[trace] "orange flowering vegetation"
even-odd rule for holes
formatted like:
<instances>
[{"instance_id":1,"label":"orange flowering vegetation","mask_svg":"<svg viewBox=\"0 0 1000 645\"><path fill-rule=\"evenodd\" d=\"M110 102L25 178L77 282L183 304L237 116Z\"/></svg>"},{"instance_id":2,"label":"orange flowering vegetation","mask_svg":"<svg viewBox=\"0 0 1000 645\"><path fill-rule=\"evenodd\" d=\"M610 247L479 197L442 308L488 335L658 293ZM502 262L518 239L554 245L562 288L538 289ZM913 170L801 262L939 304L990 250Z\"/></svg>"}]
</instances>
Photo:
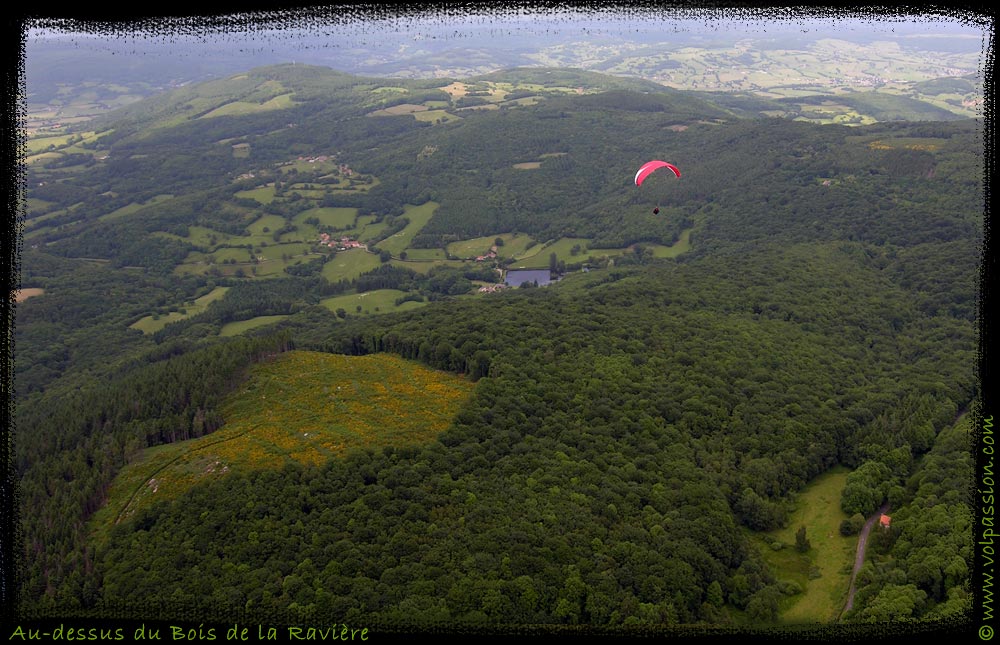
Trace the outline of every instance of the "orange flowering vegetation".
<instances>
[{"instance_id":1,"label":"orange flowering vegetation","mask_svg":"<svg viewBox=\"0 0 1000 645\"><path fill-rule=\"evenodd\" d=\"M475 385L466 379L388 354L353 357L295 350L253 367L250 379L223 404L222 412L227 423L211 435L154 449L140 460L124 469L113 486L108 508L114 522L133 514L139 506L161 499L176 499L196 483L234 471L281 467L290 460L316 466L353 448L413 444L430 440L446 429L463 403L470 397Z\"/></svg>"}]
</instances>

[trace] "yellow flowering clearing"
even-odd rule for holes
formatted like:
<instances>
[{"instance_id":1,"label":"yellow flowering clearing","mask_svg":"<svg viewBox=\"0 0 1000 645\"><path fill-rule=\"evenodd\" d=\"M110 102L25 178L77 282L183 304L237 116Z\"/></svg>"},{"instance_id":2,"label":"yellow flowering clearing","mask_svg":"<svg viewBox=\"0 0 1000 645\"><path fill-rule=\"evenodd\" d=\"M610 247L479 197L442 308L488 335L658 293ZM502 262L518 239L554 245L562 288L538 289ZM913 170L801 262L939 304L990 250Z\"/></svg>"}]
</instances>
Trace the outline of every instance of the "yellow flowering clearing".
<instances>
[{"instance_id":1,"label":"yellow flowering clearing","mask_svg":"<svg viewBox=\"0 0 1000 645\"><path fill-rule=\"evenodd\" d=\"M290 461L316 466L353 448L410 445L431 440L448 427L463 403L471 396L475 386L470 380L388 354L355 357L294 350L253 367L250 378L221 407L226 424L214 433L200 438L148 449L141 458L124 468L112 485L107 506L94 517L95 528L119 522L155 500L179 498L190 487L211 477L253 469L280 468Z\"/></svg>"}]
</instances>

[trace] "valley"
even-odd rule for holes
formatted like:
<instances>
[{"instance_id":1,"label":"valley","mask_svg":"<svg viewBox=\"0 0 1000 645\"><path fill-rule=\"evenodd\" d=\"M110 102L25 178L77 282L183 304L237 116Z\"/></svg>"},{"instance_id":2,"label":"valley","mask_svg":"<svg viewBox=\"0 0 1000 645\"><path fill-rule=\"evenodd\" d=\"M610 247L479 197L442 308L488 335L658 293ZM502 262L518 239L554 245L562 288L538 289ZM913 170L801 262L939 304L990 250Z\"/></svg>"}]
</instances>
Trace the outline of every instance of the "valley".
<instances>
[{"instance_id":1,"label":"valley","mask_svg":"<svg viewBox=\"0 0 1000 645\"><path fill-rule=\"evenodd\" d=\"M696 34L606 37L612 25L581 40L564 36L500 52L411 36L388 52L373 46L347 73L302 56L236 68L223 56L161 81L150 58L112 83L49 75L29 85L23 232L14 341L15 469L22 496L24 575L20 611L34 620L129 611L147 621L191 620L223 625L237 616L295 625L358 624L384 634L446 628L484 634L520 628L671 634L706 628L872 628L895 621L934 626L969 611L971 511L961 496L972 470L967 416L985 396L977 381L977 275L987 194L977 59L963 41L843 36ZM843 611L860 522L889 502L893 525L871 535L852 608ZM679 167L635 183L635 170L653 158Z\"/></svg>"}]
</instances>

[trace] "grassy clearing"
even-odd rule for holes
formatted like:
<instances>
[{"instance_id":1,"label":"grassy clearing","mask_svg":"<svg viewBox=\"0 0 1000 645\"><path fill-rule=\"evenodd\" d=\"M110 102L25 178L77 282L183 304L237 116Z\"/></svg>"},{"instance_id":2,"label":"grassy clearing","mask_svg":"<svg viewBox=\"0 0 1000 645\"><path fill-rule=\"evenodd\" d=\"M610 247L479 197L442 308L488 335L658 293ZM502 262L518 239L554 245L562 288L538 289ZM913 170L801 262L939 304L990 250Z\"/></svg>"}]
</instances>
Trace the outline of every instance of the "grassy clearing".
<instances>
[{"instance_id":1,"label":"grassy clearing","mask_svg":"<svg viewBox=\"0 0 1000 645\"><path fill-rule=\"evenodd\" d=\"M655 244L643 245L652 252L653 256L659 258L673 258L691 250L691 246L690 239L691 229L686 229L681 234L678 240L674 245L670 246Z\"/></svg>"},{"instance_id":2,"label":"grassy clearing","mask_svg":"<svg viewBox=\"0 0 1000 645\"><path fill-rule=\"evenodd\" d=\"M459 266L463 263L460 261L438 260L400 260L392 259L389 264L400 267L409 269L421 274L427 274L433 268L437 266L449 265L454 266Z\"/></svg>"},{"instance_id":3,"label":"grassy clearing","mask_svg":"<svg viewBox=\"0 0 1000 645\"><path fill-rule=\"evenodd\" d=\"M338 207L319 207L303 211L294 217L293 222L296 224L304 223L304 219L314 218L318 219L321 225L333 227L340 229L348 229L355 226L355 222L357 217L358 208Z\"/></svg>"},{"instance_id":4,"label":"grassy clearing","mask_svg":"<svg viewBox=\"0 0 1000 645\"><path fill-rule=\"evenodd\" d=\"M201 118L211 118L220 116L253 114L272 110L289 108L293 105L291 93L275 97L263 103L258 103L239 101L234 101L221 106L205 114Z\"/></svg>"},{"instance_id":5,"label":"grassy clearing","mask_svg":"<svg viewBox=\"0 0 1000 645\"><path fill-rule=\"evenodd\" d=\"M211 435L145 450L140 458L122 470L110 488L107 505L95 514L90 525L99 543L115 523L155 501L178 499L195 484L227 473L280 468L287 463L320 464L353 448L411 445L430 441L447 427L475 387L471 381L387 354L353 357L295 350L252 368L250 379L221 406L226 424Z\"/></svg>"},{"instance_id":6,"label":"grassy clearing","mask_svg":"<svg viewBox=\"0 0 1000 645\"><path fill-rule=\"evenodd\" d=\"M447 86L440 88L451 96L453 100L465 96L468 91L468 86L464 83L456 81Z\"/></svg>"},{"instance_id":7,"label":"grassy clearing","mask_svg":"<svg viewBox=\"0 0 1000 645\"><path fill-rule=\"evenodd\" d=\"M146 206L168 200L174 195L164 194L156 196L144 203L136 203L134 202L116 210L98 217L101 221L117 219L136 212Z\"/></svg>"},{"instance_id":8,"label":"grassy clearing","mask_svg":"<svg viewBox=\"0 0 1000 645\"><path fill-rule=\"evenodd\" d=\"M220 337L228 337L238 335L252 329L273 324L288 317L288 314L282 315L259 316L245 321L237 321L225 324L221 329L219 333Z\"/></svg>"},{"instance_id":9,"label":"grassy clearing","mask_svg":"<svg viewBox=\"0 0 1000 645\"><path fill-rule=\"evenodd\" d=\"M365 216L363 217L358 217L356 221L356 235L357 239L363 242L367 242L381 235L387 224L385 221L379 222L374 222L374 216Z\"/></svg>"},{"instance_id":10,"label":"grassy clearing","mask_svg":"<svg viewBox=\"0 0 1000 645\"><path fill-rule=\"evenodd\" d=\"M454 242L447 245L447 250L452 256L460 258L474 258L487 253L494 244L496 239L504 236L487 236ZM504 246L498 247L498 253L507 250L506 239Z\"/></svg>"},{"instance_id":11,"label":"grassy clearing","mask_svg":"<svg viewBox=\"0 0 1000 645\"><path fill-rule=\"evenodd\" d=\"M33 154L42 152L50 148L55 149L62 148L68 144L73 135L65 134L67 135L48 136L29 139L26 144L28 154Z\"/></svg>"},{"instance_id":12,"label":"grassy clearing","mask_svg":"<svg viewBox=\"0 0 1000 645\"><path fill-rule=\"evenodd\" d=\"M264 205L270 204L274 199L275 196L273 183L265 186L249 190L239 191L235 193L236 197L251 199L255 200Z\"/></svg>"},{"instance_id":13,"label":"grassy clearing","mask_svg":"<svg viewBox=\"0 0 1000 645\"><path fill-rule=\"evenodd\" d=\"M26 164L33 165L38 163L42 163L48 160L61 158L62 154L58 152L44 152L42 153L29 156L25 158Z\"/></svg>"},{"instance_id":14,"label":"grassy clearing","mask_svg":"<svg viewBox=\"0 0 1000 645\"><path fill-rule=\"evenodd\" d=\"M322 275L329 281L334 283L343 280L352 280L364 273L372 270L381 265L379 256L361 249L353 249L341 252L323 266Z\"/></svg>"},{"instance_id":15,"label":"grassy clearing","mask_svg":"<svg viewBox=\"0 0 1000 645\"><path fill-rule=\"evenodd\" d=\"M53 205L55 202L50 202L36 198L28 198L25 200L26 208L26 213L29 217L34 213L45 210Z\"/></svg>"},{"instance_id":16,"label":"grassy clearing","mask_svg":"<svg viewBox=\"0 0 1000 645\"><path fill-rule=\"evenodd\" d=\"M132 324L130 328L137 329L146 334L152 334L166 326L167 324L193 316L206 310L211 303L222 298L230 287L220 287L194 300L192 304L184 305L185 313L175 312L159 316L159 320L154 320L152 316L147 316Z\"/></svg>"},{"instance_id":17,"label":"grassy clearing","mask_svg":"<svg viewBox=\"0 0 1000 645\"><path fill-rule=\"evenodd\" d=\"M840 498L850 469L837 467L816 478L798 496L797 509L790 517L786 528L764 533L752 534L752 540L779 579L794 581L802 587L803 593L783 598L779 605L779 620L784 623L835 622L846 600L857 543L857 536L844 537L840 535L839 528L842 521L849 518L840 508ZM795 535L801 525L806 527L806 536L812 547L805 553L799 553L795 548ZM776 552L770 545L777 540L785 546Z\"/></svg>"},{"instance_id":18,"label":"grassy clearing","mask_svg":"<svg viewBox=\"0 0 1000 645\"><path fill-rule=\"evenodd\" d=\"M407 249L414 236L423 228L433 215L440 204L430 201L418 206L408 204L404 205L404 215L410 222L405 228L386 239L378 243L378 249L383 250L388 250L395 256Z\"/></svg>"},{"instance_id":19,"label":"grassy clearing","mask_svg":"<svg viewBox=\"0 0 1000 645\"><path fill-rule=\"evenodd\" d=\"M318 257L318 254L309 254L312 244L301 242L291 242L293 243L270 244L260 248L260 254L264 259L270 261L283 259L283 256L296 258L296 261L303 260L307 260L313 257Z\"/></svg>"},{"instance_id":20,"label":"grassy clearing","mask_svg":"<svg viewBox=\"0 0 1000 645\"><path fill-rule=\"evenodd\" d=\"M250 261L250 254L246 247L220 247L211 252L206 252L194 251L189 253L182 265L205 264L221 263L226 261L230 262L241 263Z\"/></svg>"},{"instance_id":21,"label":"grassy clearing","mask_svg":"<svg viewBox=\"0 0 1000 645\"><path fill-rule=\"evenodd\" d=\"M247 226L247 230L254 236L265 236L270 238L274 232L286 225L284 218L278 215L269 215L263 215Z\"/></svg>"},{"instance_id":22,"label":"grassy clearing","mask_svg":"<svg viewBox=\"0 0 1000 645\"><path fill-rule=\"evenodd\" d=\"M438 121L439 119L443 122L446 122L456 120L462 120L460 116L453 114L442 109L434 109L421 112L417 112L413 113L414 118L419 121L432 123Z\"/></svg>"},{"instance_id":23,"label":"grassy clearing","mask_svg":"<svg viewBox=\"0 0 1000 645\"><path fill-rule=\"evenodd\" d=\"M510 267L515 269L526 268L548 268L551 254L555 253L558 259L570 264L595 259L606 256L611 257L623 254L627 249L588 249L589 239L585 238L562 238L551 244L545 245L536 245L528 249L521 255L515 256L518 261ZM580 250L574 256L572 251L575 246L579 246Z\"/></svg>"},{"instance_id":24,"label":"grassy clearing","mask_svg":"<svg viewBox=\"0 0 1000 645\"><path fill-rule=\"evenodd\" d=\"M408 248L406 251L407 255L407 259L418 260L422 261L427 260L446 260L447 258L444 251L440 249L412 249Z\"/></svg>"},{"instance_id":25,"label":"grassy clearing","mask_svg":"<svg viewBox=\"0 0 1000 645\"><path fill-rule=\"evenodd\" d=\"M218 245L243 243L244 238L232 235L231 234L200 226L188 226L188 237L179 239L185 239L197 247L208 250Z\"/></svg>"},{"instance_id":26,"label":"grassy clearing","mask_svg":"<svg viewBox=\"0 0 1000 645\"><path fill-rule=\"evenodd\" d=\"M321 300L320 304L332 312L343 309L349 314L373 314L388 313L416 308L427 304L413 301L408 301L396 306L395 301L406 294L406 292L393 289L382 289L363 293L338 296ZM360 312L357 307L361 307Z\"/></svg>"},{"instance_id":27,"label":"grassy clearing","mask_svg":"<svg viewBox=\"0 0 1000 645\"><path fill-rule=\"evenodd\" d=\"M423 112L428 110L427 106L419 104L400 104L391 107L378 110L368 113L368 116L390 116L414 114L414 113Z\"/></svg>"}]
</instances>

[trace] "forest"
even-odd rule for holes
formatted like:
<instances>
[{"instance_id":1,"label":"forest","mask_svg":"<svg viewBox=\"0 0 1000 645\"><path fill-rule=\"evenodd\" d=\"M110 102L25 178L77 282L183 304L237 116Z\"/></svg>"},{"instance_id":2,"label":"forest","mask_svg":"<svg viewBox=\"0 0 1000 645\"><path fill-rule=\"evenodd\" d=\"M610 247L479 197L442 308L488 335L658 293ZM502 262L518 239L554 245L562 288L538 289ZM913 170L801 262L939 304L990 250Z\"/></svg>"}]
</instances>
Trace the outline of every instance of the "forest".
<instances>
[{"instance_id":1,"label":"forest","mask_svg":"<svg viewBox=\"0 0 1000 645\"><path fill-rule=\"evenodd\" d=\"M892 121L865 126L820 125L732 112L697 95L569 69L553 75L549 87L486 110L448 97L451 80L386 82L287 64L176 90L91 120L65 155L30 162L21 285L45 292L17 304L15 429L24 559L18 605L26 617L95 616L126 605L146 618L265 616L290 624L329 619L379 626L584 625L624 629L699 624L780 625L782 602L803 590L767 565L750 536L785 526L802 488L837 465L851 469L837 512L867 517L888 500L898 522L876 541L846 623L956 616L970 605L968 482L972 466L960 417L976 403L976 280L984 201L981 121ZM322 464L236 470L198 482L181 499L158 502L113 526L94 525L117 474L158 448L204 437L235 421L220 412L246 389L254 365L303 349L350 356L388 353L466 378L476 386L445 432L419 445L356 449ZM620 255L555 271L552 285L473 296L473 284L495 282L495 268L451 257L451 242L516 234L544 244L580 238L590 251L620 249ZM342 215L368 241L372 264L351 273L332 272L356 252L318 248L319 233L339 230ZM395 289L420 307L371 315L323 305L332 296ZM452 120L370 115L380 108L450 101ZM661 156L683 168L682 179L632 185L634 168ZM179 270L210 254L248 264L247 272ZM288 108L217 114L225 104L260 105L292 93ZM278 315L275 324L225 338L224 325ZM480 83L548 83L536 72L472 79ZM141 318L182 313L151 334L132 327ZM281 166L319 154L336 160L316 171ZM276 246L289 255L273 275L259 261ZM676 244L684 234L691 248L671 258L644 249ZM421 227L409 206L438 205ZM192 303L221 289L225 294L199 310ZM405 259L390 241L410 234ZM421 253L440 253L429 268L413 260Z\"/></svg>"}]
</instances>

